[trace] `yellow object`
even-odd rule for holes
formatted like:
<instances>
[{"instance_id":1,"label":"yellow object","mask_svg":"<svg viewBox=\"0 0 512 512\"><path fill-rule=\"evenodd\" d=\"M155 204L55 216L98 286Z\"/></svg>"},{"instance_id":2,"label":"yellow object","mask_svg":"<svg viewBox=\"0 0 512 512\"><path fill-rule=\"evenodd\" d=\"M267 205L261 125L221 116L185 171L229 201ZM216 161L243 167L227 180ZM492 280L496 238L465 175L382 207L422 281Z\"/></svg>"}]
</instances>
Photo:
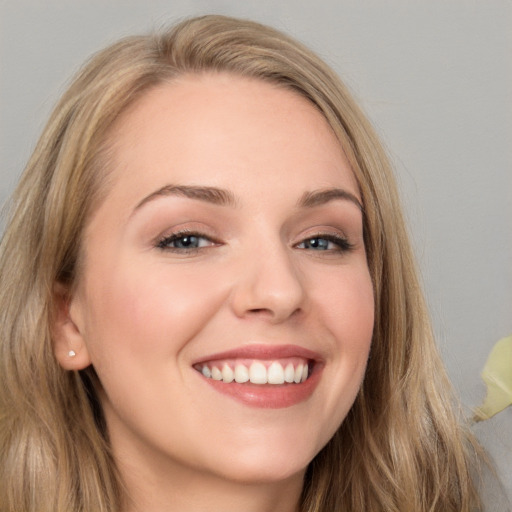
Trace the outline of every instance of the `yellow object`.
<instances>
[{"instance_id":1,"label":"yellow object","mask_svg":"<svg viewBox=\"0 0 512 512\"><path fill-rule=\"evenodd\" d=\"M480 421L488 419L512 404L512 335L498 341L493 348L482 371L482 377L487 386L487 395L484 402L475 412L475 421Z\"/></svg>"}]
</instances>

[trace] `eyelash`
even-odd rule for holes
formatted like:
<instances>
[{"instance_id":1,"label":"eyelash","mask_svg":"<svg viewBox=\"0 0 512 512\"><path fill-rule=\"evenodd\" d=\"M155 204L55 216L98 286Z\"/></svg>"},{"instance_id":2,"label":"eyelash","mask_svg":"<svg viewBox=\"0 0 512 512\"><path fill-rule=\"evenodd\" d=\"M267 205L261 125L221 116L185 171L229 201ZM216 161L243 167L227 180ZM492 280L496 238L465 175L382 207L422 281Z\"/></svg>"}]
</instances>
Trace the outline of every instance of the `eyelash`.
<instances>
[{"instance_id":1,"label":"eyelash","mask_svg":"<svg viewBox=\"0 0 512 512\"><path fill-rule=\"evenodd\" d=\"M190 254L209 247L218 243L210 237L202 233L193 231L183 230L164 237L157 242L156 246L160 249L166 251L184 254ZM324 252L331 253L336 252L341 253L350 252L355 247L350 243L348 239L341 235L330 233L319 233L308 237L294 246L303 250L308 250L308 247L298 247L308 242L315 240L324 240L338 246L334 249L326 249L314 252ZM200 239L209 241L209 245L201 247L172 247L171 244L187 237Z\"/></svg>"},{"instance_id":2,"label":"eyelash","mask_svg":"<svg viewBox=\"0 0 512 512\"><path fill-rule=\"evenodd\" d=\"M208 247L209 246L184 248L172 247L170 244L185 238L195 238L199 239L208 240L210 245L215 245L217 242L210 237L202 233L197 232L193 231L183 230L164 237L158 241L157 246L161 250L179 253L184 253L189 254L200 250Z\"/></svg>"},{"instance_id":3,"label":"eyelash","mask_svg":"<svg viewBox=\"0 0 512 512\"><path fill-rule=\"evenodd\" d=\"M332 243L338 247L335 249L326 249L323 251L317 251L320 252L327 252L331 253L336 252L342 253L351 251L354 247L352 243L345 237L341 235L332 233L319 233L305 239L295 246L303 245L306 242L310 242L313 240L325 240ZM301 250L308 250L305 247Z\"/></svg>"}]
</instances>

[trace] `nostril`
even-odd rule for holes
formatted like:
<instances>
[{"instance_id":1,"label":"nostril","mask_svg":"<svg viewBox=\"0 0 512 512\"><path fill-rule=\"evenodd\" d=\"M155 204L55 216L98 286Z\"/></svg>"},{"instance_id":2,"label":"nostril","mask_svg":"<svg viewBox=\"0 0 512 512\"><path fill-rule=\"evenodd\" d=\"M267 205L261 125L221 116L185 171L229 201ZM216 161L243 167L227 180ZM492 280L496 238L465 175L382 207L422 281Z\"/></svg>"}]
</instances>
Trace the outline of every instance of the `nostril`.
<instances>
[{"instance_id":1,"label":"nostril","mask_svg":"<svg viewBox=\"0 0 512 512\"><path fill-rule=\"evenodd\" d=\"M297 308L292 311L275 308L253 308L246 311L249 317L267 319L273 323L281 322L287 319L294 318L300 314L301 310L300 308Z\"/></svg>"},{"instance_id":2,"label":"nostril","mask_svg":"<svg viewBox=\"0 0 512 512\"><path fill-rule=\"evenodd\" d=\"M270 315L272 314L272 311L270 309L264 308L254 308L249 310L250 313L266 313Z\"/></svg>"}]
</instances>

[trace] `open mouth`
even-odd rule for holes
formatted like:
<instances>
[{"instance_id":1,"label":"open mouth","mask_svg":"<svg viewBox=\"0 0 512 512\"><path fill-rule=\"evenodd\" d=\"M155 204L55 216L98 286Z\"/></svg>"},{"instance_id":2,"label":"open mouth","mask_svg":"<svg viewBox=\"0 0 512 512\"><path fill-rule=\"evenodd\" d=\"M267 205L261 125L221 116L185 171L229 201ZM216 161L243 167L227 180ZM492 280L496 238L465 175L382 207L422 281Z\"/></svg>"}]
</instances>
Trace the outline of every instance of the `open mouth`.
<instances>
[{"instance_id":1,"label":"open mouth","mask_svg":"<svg viewBox=\"0 0 512 512\"><path fill-rule=\"evenodd\" d=\"M203 381L216 391L252 407L273 409L289 407L308 400L320 381L325 364L319 355L309 350L292 345L275 346L269 345L251 345L207 357L194 363L193 367Z\"/></svg>"},{"instance_id":2,"label":"open mouth","mask_svg":"<svg viewBox=\"0 0 512 512\"><path fill-rule=\"evenodd\" d=\"M269 385L298 384L305 382L313 370L314 360L298 357L290 357L280 359L268 360L238 359L208 361L194 365L194 368L207 378L226 383L250 383L260 385L271 384Z\"/></svg>"}]
</instances>

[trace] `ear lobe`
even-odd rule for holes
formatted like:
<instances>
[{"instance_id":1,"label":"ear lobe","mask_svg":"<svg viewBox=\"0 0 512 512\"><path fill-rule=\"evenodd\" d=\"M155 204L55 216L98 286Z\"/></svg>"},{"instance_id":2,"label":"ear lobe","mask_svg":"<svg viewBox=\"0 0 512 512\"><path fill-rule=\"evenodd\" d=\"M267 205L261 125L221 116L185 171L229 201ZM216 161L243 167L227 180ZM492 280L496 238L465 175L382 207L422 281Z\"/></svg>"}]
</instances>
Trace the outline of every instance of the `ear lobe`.
<instances>
[{"instance_id":1,"label":"ear lobe","mask_svg":"<svg viewBox=\"0 0 512 512\"><path fill-rule=\"evenodd\" d=\"M67 370L80 370L85 368L91 364L91 362L85 341L79 328L73 320L70 314L70 308L71 298L68 287L61 283L55 283L53 291L53 299L54 306L52 314L51 327L54 354L61 367Z\"/></svg>"}]
</instances>

